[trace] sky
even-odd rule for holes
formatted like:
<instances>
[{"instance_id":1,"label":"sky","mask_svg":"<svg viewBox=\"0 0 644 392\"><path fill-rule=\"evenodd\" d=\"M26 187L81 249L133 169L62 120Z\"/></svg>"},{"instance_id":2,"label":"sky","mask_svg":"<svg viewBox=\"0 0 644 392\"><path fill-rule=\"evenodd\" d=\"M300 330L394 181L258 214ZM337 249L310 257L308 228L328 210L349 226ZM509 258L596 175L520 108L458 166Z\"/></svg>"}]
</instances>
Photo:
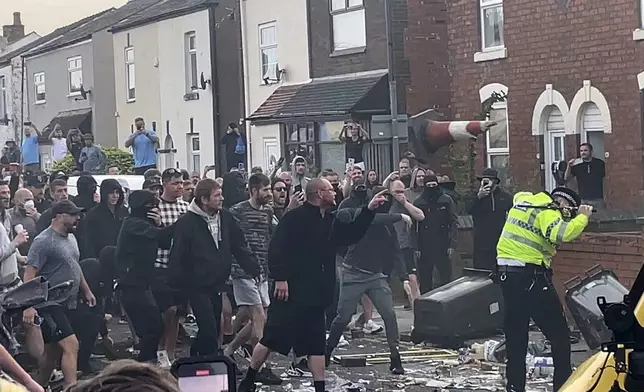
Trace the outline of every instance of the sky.
<instances>
[{"instance_id":1,"label":"sky","mask_svg":"<svg viewBox=\"0 0 644 392\"><path fill-rule=\"evenodd\" d=\"M118 7L126 3L128 0L21 0L17 1L13 0L0 0L0 25L12 24L13 20L13 12L21 12L22 25L25 25L25 34L34 31L41 35L47 34L59 27L72 23L85 17L96 13L111 7Z\"/></svg>"}]
</instances>

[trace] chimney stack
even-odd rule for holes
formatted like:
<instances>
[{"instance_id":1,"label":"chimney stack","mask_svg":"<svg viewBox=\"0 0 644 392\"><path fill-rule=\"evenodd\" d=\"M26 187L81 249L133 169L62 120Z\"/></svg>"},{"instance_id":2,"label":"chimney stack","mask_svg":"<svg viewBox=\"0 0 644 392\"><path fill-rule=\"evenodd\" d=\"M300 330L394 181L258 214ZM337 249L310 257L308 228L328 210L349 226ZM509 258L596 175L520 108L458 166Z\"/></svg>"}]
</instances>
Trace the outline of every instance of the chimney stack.
<instances>
[{"instance_id":1,"label":"chimney stack","mask_svg":"<svg viewBox=\"0 0 644 392\"><path fill-rule=\"evenodd\" d=\"M25 29L21 22L21 16L20 12L13 12L13 25L4 25L2 28L2 34L9 44L11 44L21 39L25 36Z\"/></svg>"}]
</instances>

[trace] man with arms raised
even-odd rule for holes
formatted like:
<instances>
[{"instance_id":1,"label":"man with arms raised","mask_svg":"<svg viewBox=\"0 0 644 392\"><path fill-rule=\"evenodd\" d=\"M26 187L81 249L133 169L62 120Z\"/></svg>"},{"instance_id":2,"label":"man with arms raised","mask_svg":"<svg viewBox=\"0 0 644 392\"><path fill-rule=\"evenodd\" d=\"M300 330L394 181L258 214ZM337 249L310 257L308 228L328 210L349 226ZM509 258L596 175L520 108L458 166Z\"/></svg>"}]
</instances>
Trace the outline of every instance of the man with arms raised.
<instances>
[{"instance_id":1,"label":"man with arms raised","mask_svg":"<svg viewBox=\"0 0 644 392\"><path fill-rule=\"evenodd\" d=\"M337 246L347 246L358 242L365 234L375 215L373 211L387 200L382 194L376 195L367 206L358 212L354 221L346 223L337 220L327 211L335 205L335 192L330 182L324 179L312 179L305 186L306 202L283 217L274 234L270 244L268 256L269 274L275 281L274 301L270 305L262 339L254 349L248 371L240 386L239 392L255 391L254 381L260 368L273 350L287 356L292 348L297 356L309 356L308 362L314 379L315 392L325 392L324 376L326 335L325 324L325 310L331 303L336 282L335 254Z\"/></svg>"}]
</instances>

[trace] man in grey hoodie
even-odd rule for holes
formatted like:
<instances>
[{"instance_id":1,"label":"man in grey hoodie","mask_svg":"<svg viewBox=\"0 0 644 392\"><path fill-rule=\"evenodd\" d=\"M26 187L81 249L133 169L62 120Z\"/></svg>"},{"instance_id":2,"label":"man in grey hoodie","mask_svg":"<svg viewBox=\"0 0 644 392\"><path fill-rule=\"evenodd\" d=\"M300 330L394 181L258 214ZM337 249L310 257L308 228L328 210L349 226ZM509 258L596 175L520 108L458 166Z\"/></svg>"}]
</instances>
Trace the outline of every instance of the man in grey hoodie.
<instances>
[{"instance_id":1,"label":"man in grey hoodie","mask_svg":"<svg viewBox=\"0 0 644 392\"><path fill-rule=\"evenodd\" d=\"M169 269L170 287L181 292L182 296L189 300L197 320L199 332L191 347L191 356L216 354L219 348L218 343L222 306L221 289L230 275L233 256L245 273L257 282L261 281L261 270L257 259L248 246L244 235L233 215L222 207L223 198L220 185L212 179L202 179L196 186L193 200L188 211L176 222L172 249L170 255Z\"/></svg>"},{"instance_id":2,"label":"man in grey hoodie","mask_svg":"<svg viewBox=\"0 0 644 392\"><path fill-rule=\"evenodd\" d=\"M291 187L292 193L303 191L306 187L311 178L305 176L308 170L308 166L305 158L299 155L294 157L291 164L292 181L292 185Z\"/></svg>"}]
</instances>

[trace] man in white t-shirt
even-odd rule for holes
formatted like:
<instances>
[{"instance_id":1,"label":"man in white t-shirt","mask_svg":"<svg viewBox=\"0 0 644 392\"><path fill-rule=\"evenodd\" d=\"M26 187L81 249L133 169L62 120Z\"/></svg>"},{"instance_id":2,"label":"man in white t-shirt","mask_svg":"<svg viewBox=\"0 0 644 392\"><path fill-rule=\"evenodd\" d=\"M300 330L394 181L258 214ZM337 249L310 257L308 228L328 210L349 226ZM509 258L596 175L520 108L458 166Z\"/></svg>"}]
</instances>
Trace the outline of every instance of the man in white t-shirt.
<instances>
[{"instance_id":1,"label":"man in white t-shirt","mask_svg":"<svg viewBox=\"0 0 644 392\"><path fill-rule=\"evenodd\" d=\"M49 138L52 143L52 151L53 161L56 162L64 159L67 154L68 150L67 145L67 140L63 137L62 130L60 124L56 124L53 130L50 134Z\"/></svg>"}]
</instances>

